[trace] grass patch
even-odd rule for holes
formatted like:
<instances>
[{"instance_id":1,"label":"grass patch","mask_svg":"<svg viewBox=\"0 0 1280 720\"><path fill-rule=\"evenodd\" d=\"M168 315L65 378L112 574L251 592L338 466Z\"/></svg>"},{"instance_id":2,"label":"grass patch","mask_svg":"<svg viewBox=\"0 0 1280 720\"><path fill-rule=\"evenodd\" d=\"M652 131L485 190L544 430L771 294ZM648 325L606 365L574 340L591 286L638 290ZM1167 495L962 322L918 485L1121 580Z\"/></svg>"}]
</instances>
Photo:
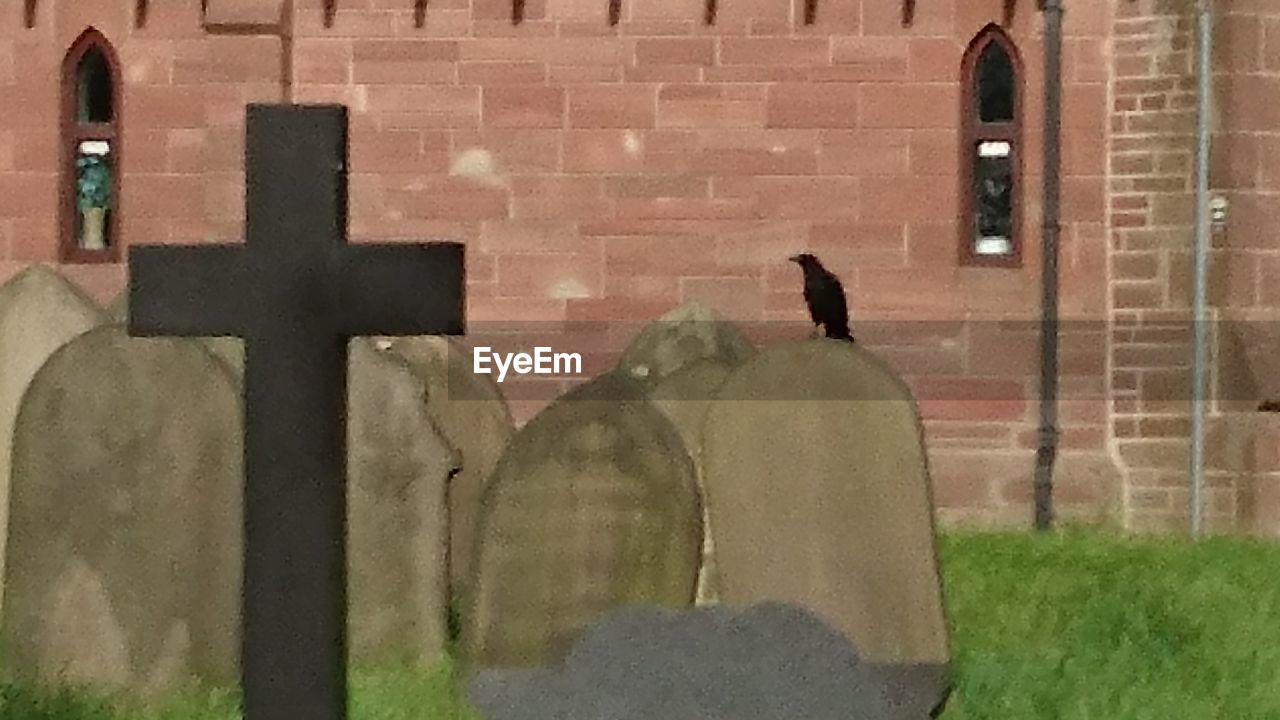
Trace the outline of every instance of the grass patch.
<instances>
[{"instance_id":1,"label":"grass patch","mask_svg":"<svg viewBox=\"0 0 1280 720\"><path fill-rule=\"evenodd\" d=\"M1274 575L1280 564L1280 545L1224 538L1194 544L1184 540L1128 538L1094 532L1073 531L1055 535L946 533L941 542L942 567L955 652L956 687L943 720L1218 720L1280 718L1280 583ZM34 690L0 685L0 720L239 720L237 692L187 692L158 706L68 690ZM351 720L478 720L453 685L451 666L446 663L422 672L403 668L353 671L351 691Z\"/></svg>"},{"instance_id":2,"label":"grass patch","mask_svg":"<svg viewBox=\"0 0 1280 720\"><path fill-rule=\"evenodd\" d=\"M1221 537L1197 543L1175 539L1133 539L1095 533L1069 532L1061 535L993 534L949 534L942 539L941 554L947 605L953 632L957 685L943 720L1051 718L1065 720L1272 719L1280 717L1280 585L1274 571L1280 564L1280 545Z\"/></svg>"}]
</instances>

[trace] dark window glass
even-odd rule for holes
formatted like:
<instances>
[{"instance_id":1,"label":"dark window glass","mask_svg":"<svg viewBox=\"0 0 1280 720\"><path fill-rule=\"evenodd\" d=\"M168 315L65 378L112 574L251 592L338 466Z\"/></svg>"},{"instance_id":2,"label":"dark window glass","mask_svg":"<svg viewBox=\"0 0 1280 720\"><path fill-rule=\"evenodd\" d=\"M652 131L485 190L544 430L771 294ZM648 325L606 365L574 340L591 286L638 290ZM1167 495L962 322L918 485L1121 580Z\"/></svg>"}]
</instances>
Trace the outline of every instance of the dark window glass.
<instances>
[{"instance_id":1,"label":"dark window glass","mask_svg":"<svg viewBox=\"0 0 1280 720\"><path fill-rule=\"evenodd\" d=\"M112 99L112 84L108 64L101 52L95 48L90 48L81 59L77 71L77 121L82 122L104 123L111 121L113 116Z\"/></svg>"},{"instance_id":2,"label":"dark window glass","mask_svg":"<svg viewBox=\"0 0 1280 720\"><path fill-rule=\"evenodd\" d=\"M974 254L979 255L1004 255L1012 252L1013 212L1013 195L1014 189L1012 155L1012 149L1009 143L1001 141L980 142L975 146L973 202L975 236L974 241Z\"/></svg>"},{"instance_id":3,"label":"dark window glass","mask_svg":"<svg viewBox=\"0 0 1280 720\"><path fill-rule=\"evenodd\" d=\"M981 122L1012 122L1014 118L1015 91L1015 75L1012 61L1005 49L997 42L989 42L984 48L977 64L976 80L979 118Z\"/></svg>"}]
</instances>

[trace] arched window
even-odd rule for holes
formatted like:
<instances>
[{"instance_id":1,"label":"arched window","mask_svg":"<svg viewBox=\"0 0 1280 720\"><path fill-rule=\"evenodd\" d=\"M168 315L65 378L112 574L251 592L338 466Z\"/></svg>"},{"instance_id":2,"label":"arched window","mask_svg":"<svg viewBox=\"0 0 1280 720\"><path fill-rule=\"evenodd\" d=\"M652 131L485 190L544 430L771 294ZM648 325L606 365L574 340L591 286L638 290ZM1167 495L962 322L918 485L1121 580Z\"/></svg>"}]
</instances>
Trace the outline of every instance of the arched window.
<instances>
[{"instance_id":1,"label":"arched window","mask_svg":"<svg viewBox=\"0 0 1280 720\"><path fill-rule=\"evenodd\" d=\"M60 254L62 262L114 262L119 256L120 139L119 122L120 77L116 55L109 42L97 30L90 28L80 36L67 53L62 68L63 217Z\"/></svg>"},{"instance_id":2,"label":"arched window","mask_svg":"<svg viewBox=\"0 0 1280 720\"><path fill-rule=\"evenodd\" d=\"M960 261L964 265L1019 266L1021 261L1020 224L1021 162L1021 98L1020 63L1015 46L1001 27L992 24L982 31L970 45L963 59L961 137L961 178Z\"/></svg>"}]
</instances>

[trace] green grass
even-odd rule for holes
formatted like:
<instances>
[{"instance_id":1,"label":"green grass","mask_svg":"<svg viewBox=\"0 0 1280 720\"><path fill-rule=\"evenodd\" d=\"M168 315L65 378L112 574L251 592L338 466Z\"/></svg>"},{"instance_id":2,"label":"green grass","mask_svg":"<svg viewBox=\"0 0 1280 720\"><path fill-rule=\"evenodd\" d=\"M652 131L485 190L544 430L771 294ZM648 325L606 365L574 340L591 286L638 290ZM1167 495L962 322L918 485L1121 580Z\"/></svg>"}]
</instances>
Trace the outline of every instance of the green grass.
<instances>
[{"instance_id":1,"label":"green grass","mask_svg":"<svg viewBox=\"0 0 1280 720\"><path fill-rule=\"evenodd\" d=\"M1280 545L1233 539L1214 539L1195 544L1178 540L1129 539L1092 532L1069 532L1058 535L948 533L942 540L942 565L956 661L956 687L943 720L1242 720L1280 717ZM34 691L0 685L0 720L234 720L239 705L235 693L189 692L158 707L81 692ZM447 664L422 673L403 669L353 672L351 720L477 720L458 703Z\"/></svg>"},{"instance_id":2,"label":"green grass","mask_svg":"<svg viewBox=\"0 0 1280 720\"><path fill-rule=\"evenodd\" d=\"M943 720L1058 718L1062 720L1242 720L1280 717L1280 546L1237 539L1212 539L1197 544L1179 540L1137 540L1069 532L1062 536L996 535L948 535L942 541L942 561L957 673L955 691Z\"/></svg>"}]
</instances>

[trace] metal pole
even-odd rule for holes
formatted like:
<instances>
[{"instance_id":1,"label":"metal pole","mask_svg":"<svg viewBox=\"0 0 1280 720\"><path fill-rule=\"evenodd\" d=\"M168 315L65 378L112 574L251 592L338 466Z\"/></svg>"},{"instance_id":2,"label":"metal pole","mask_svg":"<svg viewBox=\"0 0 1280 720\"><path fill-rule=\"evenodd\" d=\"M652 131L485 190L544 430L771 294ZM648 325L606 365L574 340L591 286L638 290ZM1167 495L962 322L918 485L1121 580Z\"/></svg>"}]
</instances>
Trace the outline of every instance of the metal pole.
<instances>
[{"instance_id":1,"label":"metal pole","mask_svg":"<svg viewBox=\"0 0 1280 720\"><path fill-rule=\"evenodd\" d=\"M1043 0L1045 48L1044 52L1045 82L1044 93L1043 216L1040 422L1034 482L1035 526L1037 530L1049 530L1053 519L1052 496L1052 473L1057 450L1058 334L1058 241L1059 232L1061 79L1062 32L1062 0Z\"/></svg>"},{"instance_id":2,"label":"metal pole","mask_svg":"<svg viewBox=\"0 0 1280 720\"><path fill-rule=\"evenodd\" d=\"M1212 77L1212 0L1197 0L1199 40L1198 45L1195 218L1193 300L1193 336L1190 475L1190 531L1193 538L1202 535L1203 508L1206 371L1208 359L1207 294L1209 227L1209 166Z\"/></svg>"}]
</instances>

